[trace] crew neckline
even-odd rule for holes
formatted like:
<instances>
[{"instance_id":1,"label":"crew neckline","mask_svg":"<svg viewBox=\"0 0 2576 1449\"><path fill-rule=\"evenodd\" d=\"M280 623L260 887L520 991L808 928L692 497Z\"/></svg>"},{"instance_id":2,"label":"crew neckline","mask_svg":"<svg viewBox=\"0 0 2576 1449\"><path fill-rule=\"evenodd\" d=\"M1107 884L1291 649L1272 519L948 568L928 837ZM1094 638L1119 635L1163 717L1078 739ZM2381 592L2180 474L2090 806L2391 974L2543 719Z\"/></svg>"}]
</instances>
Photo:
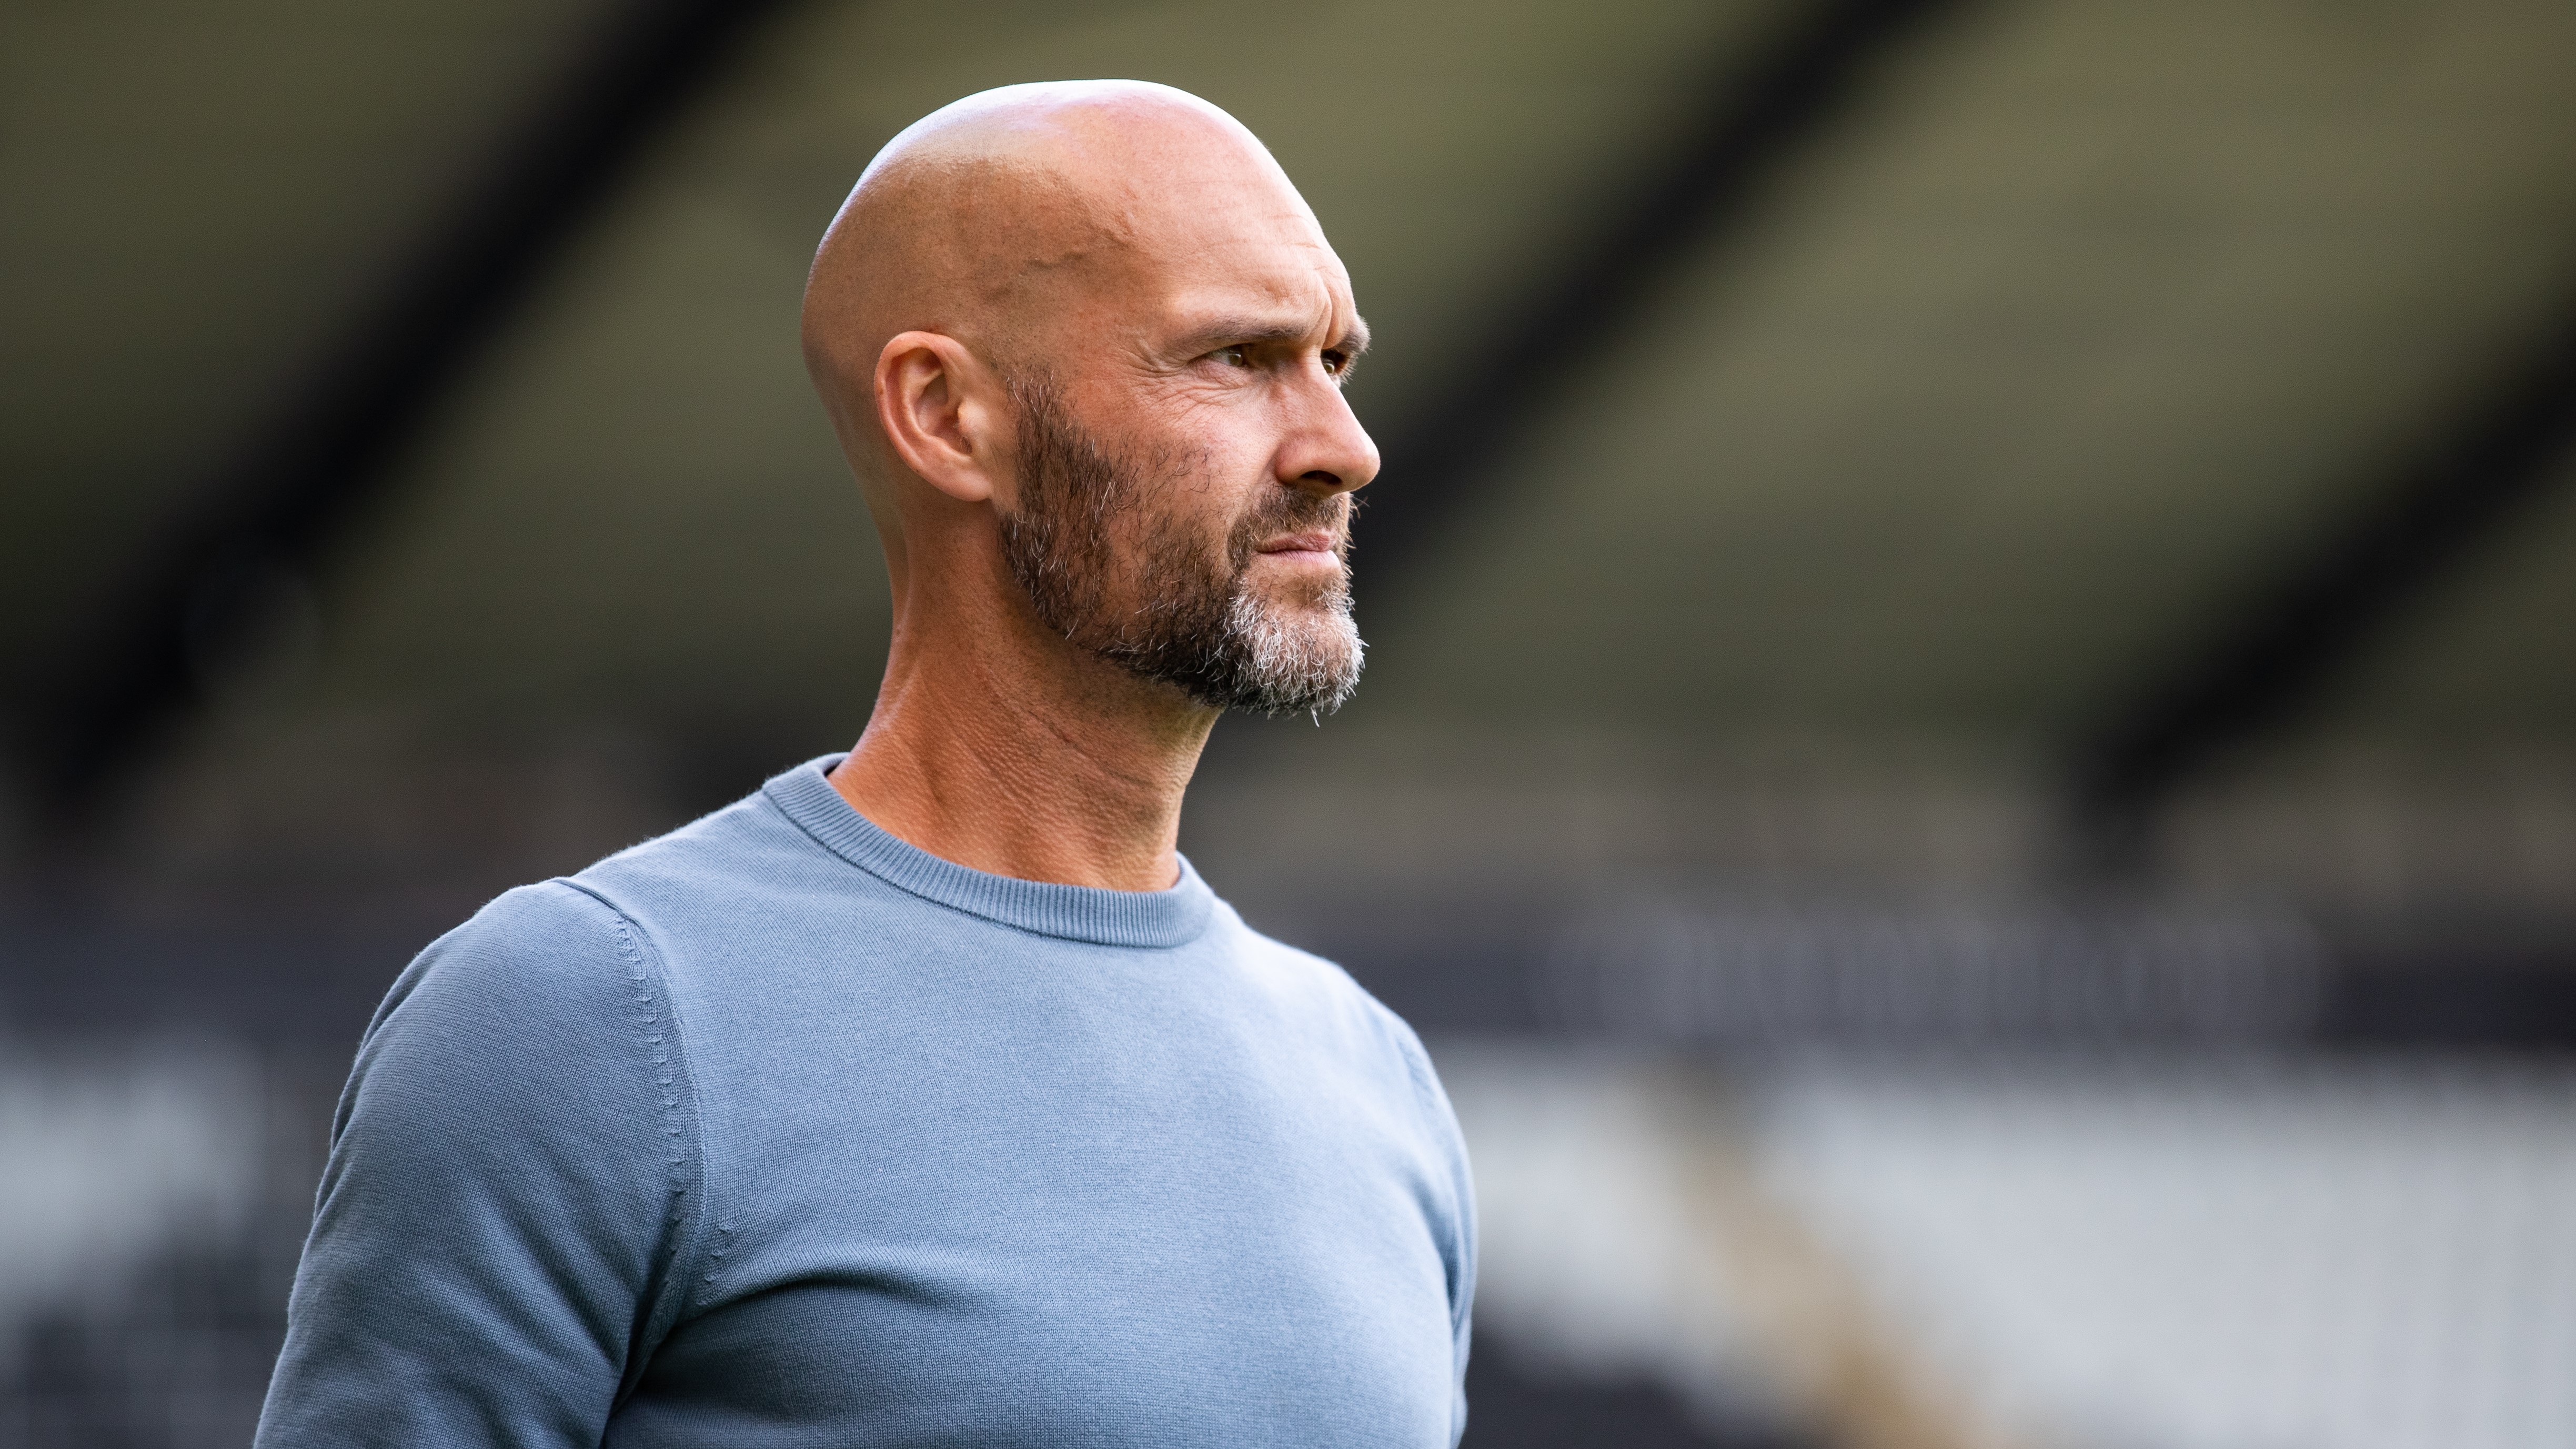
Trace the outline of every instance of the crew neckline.
<instances>
[{"instance_id":1,"label":"crew neckline","mask_svg":"<svg viewBox=\"0 0 2576 1449\"><path fill-rule=\"evenodd\" d=\"M844 756L838 753L818 757L771 778L762 788L773 804L821 845L854 866L906 892L997 923L1034 934L1113 946L1165 949L1187 943L1203 933L1214 907L1214 894L1182 856L1177 883L1162 891L1136 892L1025 880L984 872L939 857L891 834L856 810L825 778Z\"/></svg>"}]
</instances>

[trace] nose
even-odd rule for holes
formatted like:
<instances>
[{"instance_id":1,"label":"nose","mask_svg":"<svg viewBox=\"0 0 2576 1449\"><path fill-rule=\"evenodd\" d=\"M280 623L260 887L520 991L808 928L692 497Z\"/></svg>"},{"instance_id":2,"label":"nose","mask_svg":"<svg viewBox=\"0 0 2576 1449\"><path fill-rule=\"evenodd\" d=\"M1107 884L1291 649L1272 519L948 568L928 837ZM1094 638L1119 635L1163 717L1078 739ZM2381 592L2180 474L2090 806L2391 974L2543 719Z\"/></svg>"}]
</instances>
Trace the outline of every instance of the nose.
<instances>
[{"instance_id":1,"label":"nose","mask_svg":"<svg viewBox=\"0 0 2576 1449\"><path fill-rule=\"evenodd\" d=\"M1294 412L1276 460L1278 481L1286 485L1330 494L1354 491L1368 484L1378 473L1381 454L1359 421L1334 378L1319 368L1295 390Z\"/></svg>"}]
</instances>

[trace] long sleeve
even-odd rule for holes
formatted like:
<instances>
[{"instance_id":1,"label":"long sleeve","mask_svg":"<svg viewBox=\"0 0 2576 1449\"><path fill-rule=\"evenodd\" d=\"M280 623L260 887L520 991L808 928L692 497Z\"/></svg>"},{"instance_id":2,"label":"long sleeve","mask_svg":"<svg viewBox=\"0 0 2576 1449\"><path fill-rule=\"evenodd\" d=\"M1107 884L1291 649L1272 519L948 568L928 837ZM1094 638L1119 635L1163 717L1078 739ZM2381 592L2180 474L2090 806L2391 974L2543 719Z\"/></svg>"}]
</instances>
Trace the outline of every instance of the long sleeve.
<instances>
[{"instance_id":1,"label":"long sleeve","mask_svg":"<svg viewBox=\"0 0 2576 1449\"><path fill-rule=\"evenodd\" d=\"M313 1227L290 1303L288 1336L255 1439L259 1446L591 1446L684 1297L703 1194L694 1093L653 949L623 917L575 886L558 882L511 892L432 946L401 976L367 1033L338 1112Z\"/></svg>"}]
</instances>

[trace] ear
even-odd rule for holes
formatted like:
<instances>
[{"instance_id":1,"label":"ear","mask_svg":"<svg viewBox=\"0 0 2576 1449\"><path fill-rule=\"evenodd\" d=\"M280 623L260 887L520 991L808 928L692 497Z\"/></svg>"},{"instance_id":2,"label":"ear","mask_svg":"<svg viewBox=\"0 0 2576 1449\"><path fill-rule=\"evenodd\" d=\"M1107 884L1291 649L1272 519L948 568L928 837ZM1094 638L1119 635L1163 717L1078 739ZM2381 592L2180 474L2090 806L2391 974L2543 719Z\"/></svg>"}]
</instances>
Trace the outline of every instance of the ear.
<instances>
[{"instance_id":1,"label":"ear","mask_svg":"<svg viewBox=\"0 0 2576 1449\"><path fill-rule=\"evenodd\" d=\"M989 502L1005 490L1010 463L1000 445L1005 436L1000 379L955 338L934 332L908 331L891 338L881 351L873 378L878 421L893 451L905 466L943 494L965 503Z\"/></svg>"}]
</instances>

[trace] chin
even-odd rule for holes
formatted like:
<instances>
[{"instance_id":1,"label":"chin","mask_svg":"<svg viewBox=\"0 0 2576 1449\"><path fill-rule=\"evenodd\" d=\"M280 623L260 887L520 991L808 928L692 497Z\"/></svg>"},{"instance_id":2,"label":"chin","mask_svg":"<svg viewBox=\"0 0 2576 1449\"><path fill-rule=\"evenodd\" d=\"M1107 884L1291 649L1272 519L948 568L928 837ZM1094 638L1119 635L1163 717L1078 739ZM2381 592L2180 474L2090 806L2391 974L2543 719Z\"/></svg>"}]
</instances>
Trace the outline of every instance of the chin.
<instances>
[{"instance_id":1,"label":"chin","mask_svg":"<svg viewBox=\"0 0 2576 1449\"><path fill-rule=\"evenodd\" d=\"M1266 581L1252 590L1266 612L1317 618L1328 616L1348 617L1348 573L1338 570L1331 572L1300 570L1292 577Z\"/></svg>"}]
</instances>

